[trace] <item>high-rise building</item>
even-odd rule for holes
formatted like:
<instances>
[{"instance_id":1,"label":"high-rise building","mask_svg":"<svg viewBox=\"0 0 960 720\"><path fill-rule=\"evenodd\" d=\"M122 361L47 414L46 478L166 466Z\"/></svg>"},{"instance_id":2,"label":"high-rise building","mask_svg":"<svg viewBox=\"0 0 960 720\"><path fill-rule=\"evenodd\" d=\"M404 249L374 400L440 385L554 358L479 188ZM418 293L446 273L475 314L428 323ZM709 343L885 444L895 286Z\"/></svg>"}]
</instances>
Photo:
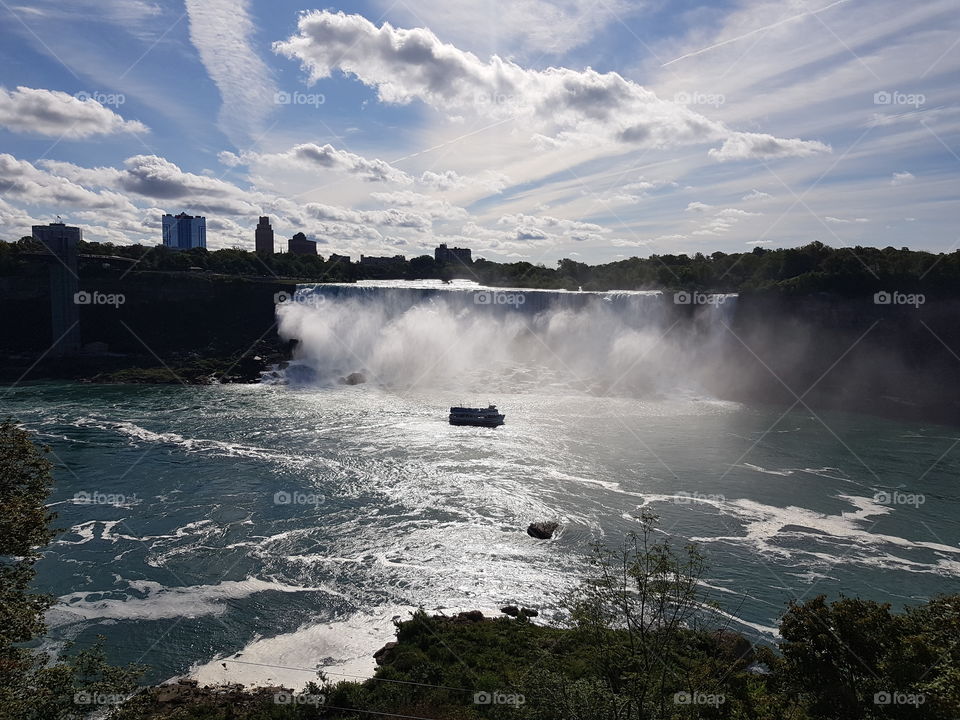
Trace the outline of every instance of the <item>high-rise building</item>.
<instances>
[{"instance_id":1,"label":"high-rise building","mask_svg":"<svg viewBox=\"0 0 960 720\"><path fill-rule=\"evenodd\" d=\"M438 264L455 263L468 264L472 263L471 250L466 248L448 248L446 244L440 244L435 250L435 262Z\"/></svg>"},{"instance_id":2,"label":"high-rise building","mask_svg":"<svg viewBox=\"0 0 960 720\"><path fill-rule=\"evenodd\" d=\"M261 216L255 231L255 249L258 254L272 255L274 252L274 233L267 216Z\"/></svg>"},{"instance_id":3,"label":"high-rise building","mask_svg":"<svg viewBox=\"0 0 960 720\"><path fill-rule=\"evenodd\" d=\"M49 281L51 304L51 320L53 347L50 352L53 356L68 355L78 352L80 346L79 309L77 301L79 281L78 276L78 244L82 239L81 228L68 226L60 221L49 225L32 227L32 236L46 247L54 257L49 263Z\"/></svg>"},{"instance_id":4,"label":"high-rise building","mask_svg":"<svg viewBox=\"0 0 960 720\"><path fill-rule=\"evenodd\" d=\"M288 240L288 251L290 254L307 255L317 255L317 247L316 243L307 239L304 233L298 232Z\"/></svg>"},{"instance_id":5,"label":"high-rise building","mask_svg":"<svg viewBox=\"0 0 960 720\"><path fill-rule=\"evenodd\" d=\"M206 222L204 216L192 216L181 213L175 216L168 214L162 215L162 234L164 246L176 249L206 248Z\"/></svg>"}]
</instances>

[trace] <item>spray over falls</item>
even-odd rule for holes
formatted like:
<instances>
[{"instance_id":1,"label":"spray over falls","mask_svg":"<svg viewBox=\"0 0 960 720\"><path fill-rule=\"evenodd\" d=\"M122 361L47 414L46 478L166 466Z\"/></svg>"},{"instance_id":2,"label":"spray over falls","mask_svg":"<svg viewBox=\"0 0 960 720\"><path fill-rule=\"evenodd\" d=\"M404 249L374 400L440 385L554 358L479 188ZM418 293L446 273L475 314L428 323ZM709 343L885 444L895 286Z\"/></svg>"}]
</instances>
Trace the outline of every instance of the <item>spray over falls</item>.
<instances>
[{"instance_id":1,"label":"spray over falls","mask_svg":"<svg viewBox=\"0 0 960 720\"><path fill-rule=\"evenodd\" d=\"M370 381L391 389L428 387L454 391L557 390L619 395L653 395L683 391L704 392L709 385L720 344L724 342L724 320L733 309L736 297L721 296L714 302L694 306L678 304L672 295L641 292L604 293L482 289L474 287L415 287L319 285L299 287L295 299L278 306L280 336L298 341L293 361L283 376L291 384L330 383L352 372L362 372Z\"/></svg>"}]
</instances>

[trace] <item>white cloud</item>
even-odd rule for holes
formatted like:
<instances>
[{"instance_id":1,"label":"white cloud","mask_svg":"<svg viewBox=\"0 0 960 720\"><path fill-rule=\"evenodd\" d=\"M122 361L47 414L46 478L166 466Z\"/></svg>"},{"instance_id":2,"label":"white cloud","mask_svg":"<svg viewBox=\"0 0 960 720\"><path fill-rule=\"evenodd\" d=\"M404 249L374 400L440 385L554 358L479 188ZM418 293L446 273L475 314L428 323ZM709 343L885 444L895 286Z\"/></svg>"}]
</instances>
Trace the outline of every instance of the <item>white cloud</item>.
<instances>
[{"instance_id":1,"label":"white cloud","mask_svg":"<svg viewBox=\"0 0 960 720\"><path fill-rule=\"evenodd\" d=\"M140 133L147 132L148 128L140 122L124 120L121 116L93 99L80 99L64 92L45 89L37 89L19 86L11 92L0 86L0 126L15 132L37 134L75 139L86 138L97 135L109 135L124 132Z\"/></svg>"},{"instance_id":2,"label":"white cloud","mask_svg":"<svg viewBox=\"0 0 960 720\"><path fill-rule=\"evenodd\" d=\"M763 192L756 189L752 189L750 193L748 193L742 197L742 200L747 201L764 199L768 199L772 197L769 193Z\"/></svg>"},{"instance_id":3,"label":"white cloud","mask_svg":"<svg viewBox=\"0 0 960 720\"><path fill-rule=\"evenodd\" d=\"M708 151L709 156L719 161L792 157L805 157L821 153L827 153L831 151L830 147L818 141L808 141L796 139L780 139L768 134L758 133L735 133L726 139L719 150L714 148Z\"/></svg>"},{"instance_id":4,"label":"white cloud","mask_svg":"<svg viewBox=\"0 0 960 720\"><path fill-rule=\"evenodd\" d=\"M836 224L866 223L870 221L866 218L861 217L849 219L841 218L830 216L825 216L824 219L827 223Z\"/></svg>"},{"instance_id":5,"label":"white cloud","mask_svg":"<svg viewBox=\"0 0 960 720\"><path fill-rule=\"evenodd\" d=\"M406 190L401 191L371 193L370 197L386 205L398 208L410 208L415 210L418 214L426 216L434 220L459 220L466 219L468 215L464 208L456 206L445 200L427 195Z\"/></svg>"},{"instance_id":6,"label":"white cloud","mask_svg":"<svg viewBox=\"0 0 960 720\"><path fill-rule=\"evenodd\" d=\"M25 160L20 160L8 154L0 154L0 186L4 187L4 195L9 198L16 198L30 205L49 205L55 207L64 205L105 210L123 211L134 208L125 197L113 192L94 192L75 183L68 179L42 170Z\"/></svg>"},{"instance_id":7,"label":"white cloud","mask_svg":"<svg viewBox=\"0 0 960 720\"><path fill-rule=\"evenodd\" d=\"M709 218L702 223L699 228L691 232L691 236L719 236L727 233L738 222L743 218L760 215L760 213L751 212L736 208L722 208L711 213ZM702 213L712 210L712 206L697 202L689 204L687 209Z\"/></svg>"},{"instance_id":8,"label":"white cloud","mask_svg":"<svg viewBox=\"0 0 960 720\"><path fill-rule=\"evenodd\" d=\"M645 7L645 2L621 0L605 0L601 4L591 0L512 0L508 3L479 0L468 2L451 2L447 0L419 0L408 9L405 4L380 0L383 11L407 23L424 23L440 36L478 52L504 51L508 47L510 55L523 54L539 57L545 54L558 54L583 45L609 24L624 21L632 14Z\"/></svg>"},{"instance_id":9,"label":"white cloud","mask_svg":"<svg viewBox=\"0 0 960 720\"><path fill-rule=\"evenodd\" d=\"M376 88L381 102L405 104L417 99L445 113L461 113L503 122L513 122L542 147L623 145L648 148L663 148L723 141L722 147L710 153L719 160L805 155L829 150L824 144L796 139L781 139L759 133L737 133L681 104L661 99L655 93L613 72L599 73L589 68L582 71L552 67L542 71L528 69L495 55L487 62L441 40L427 28L399 29L386 23L379 28L362 16L316 10L300 17L298 34L274 45L276 52L301 61L313 81L328 77L338 70Z\"/></svg>"},{"instance_id":10,"label":"white cloud","mask_svg":"<svg viewBox=\"0 0 960 720\"><path fill-rule=\"evenodd\" d=\"M901 172L894 172L890 183L895 186L904 184L915 180L915 176L911 173L907 171Z\"/></svg>"},{"instance_id":11,"label":"white cloud","mask_svg":"<svg viewBox=\"0 0 960 720\"><path fill-rule=\"evenodd\" d=\"M223 103L219 117L220 127L235 146L242 147L259 138L264 119L272 112L276 89L269 70L251 47L250 42L254 27L248 12L250 0L186 0L190 37L209 75L219 89Z\"/></svg>"},{"instance_id":12,"label":"white cloud","mask_svg":"<svg viewBox=\"0 0 960 720\"><path fill-rule=\"evenodd\" d=\"M270 153L242 152L238 155L227 152L220 153L219 158L225 164L232 167L241 164L262 163L283 169L291 165L310 170L337 170L356 175L370 181L391 182L409 184L414 181L408 174L379 159L369 159L347 151L336 149L330 144L320 146L314 143L305 143L297 145L282 153Z\"/></svg>"},{"instance_id":13,"label":"white cloud","mask_svg":"<svg viewBox=\"0 0 960 720\"><path fill-rule=\"evenodd\" d=\"M712 209L713 206L699 201L694 201L689 203L685 209L685 212L703 212L707 210Z\"/></svg>"}]
</instances>

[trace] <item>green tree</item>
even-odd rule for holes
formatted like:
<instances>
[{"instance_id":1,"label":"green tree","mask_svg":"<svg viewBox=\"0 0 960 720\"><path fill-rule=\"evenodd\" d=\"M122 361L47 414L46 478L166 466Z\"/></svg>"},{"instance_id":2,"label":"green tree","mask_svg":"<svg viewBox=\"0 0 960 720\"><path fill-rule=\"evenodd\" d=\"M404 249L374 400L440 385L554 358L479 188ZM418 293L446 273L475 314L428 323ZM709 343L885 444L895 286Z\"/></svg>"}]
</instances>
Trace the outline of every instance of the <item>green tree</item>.
<instances>
[{"instance_id":1,"label":"green tree","mask_svg":"<svg viewBox=\"0 0 960 720\"><path fill-rule=\"evenodd\" d=\"M76 717L90 710L91 706L74 702L80 692L90 696L125 695L133 691L142 669L132 666L119 668L107 665L101 646L50 662L46 655L24 645L45 633L44 614L56 601L53 597L32 592L31 587L35 574L34 566L42 550L56 534L51 524L55 517L44 504L52 487L51 462L46 458L47 449L36 447L27 431L10 421L0 422L0 717L22 720L55 720Z\"/></svg>"}]
</instances>

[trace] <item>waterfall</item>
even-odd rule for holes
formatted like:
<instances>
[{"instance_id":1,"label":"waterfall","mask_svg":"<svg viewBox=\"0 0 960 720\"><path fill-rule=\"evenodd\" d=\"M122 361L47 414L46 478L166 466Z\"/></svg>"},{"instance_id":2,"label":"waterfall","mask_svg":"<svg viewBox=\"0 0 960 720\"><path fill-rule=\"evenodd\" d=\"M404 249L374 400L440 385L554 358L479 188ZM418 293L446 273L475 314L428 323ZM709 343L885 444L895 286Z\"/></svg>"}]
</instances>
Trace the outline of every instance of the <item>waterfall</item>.
<instances>
[{"instance_id":1,"label":"waterfall","mask_svg":"<svg viewBox=\"0 0 960 720\"><path fill-rule=\"evenodd\" d=\"M723 334L723 322L734 309L734 296L693 297L691 301L654 291L577 292L483 287L462 281L446 285L436 282L403 283L395 281L376 283L299 285L294 298L277 306L280 337L299 340L294 359L283 378L290 383L330 383L352 372L361 372L370 380L388 388L499 389L565 389L598 393L657 394L681 390L702 391Z\"/></svg>"}]
</instances>

